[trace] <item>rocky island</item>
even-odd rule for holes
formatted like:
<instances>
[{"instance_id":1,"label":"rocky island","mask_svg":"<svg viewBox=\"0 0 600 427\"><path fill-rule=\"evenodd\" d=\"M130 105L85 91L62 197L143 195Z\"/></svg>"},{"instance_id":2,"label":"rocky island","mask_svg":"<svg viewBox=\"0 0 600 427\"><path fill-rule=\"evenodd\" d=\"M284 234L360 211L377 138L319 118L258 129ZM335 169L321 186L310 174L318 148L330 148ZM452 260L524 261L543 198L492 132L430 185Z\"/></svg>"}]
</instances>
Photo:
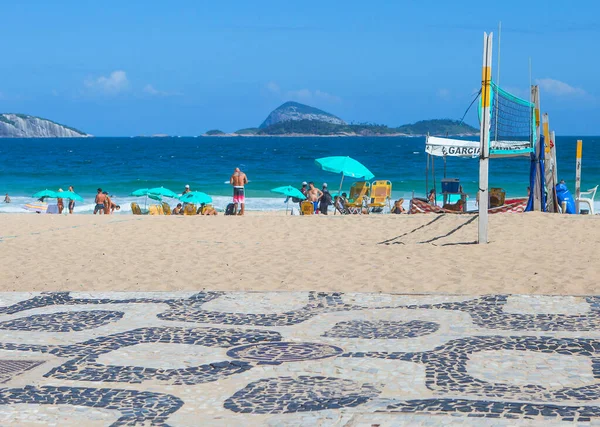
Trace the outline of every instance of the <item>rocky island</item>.
<instances>
[{"instance_id":1,"label":"rocky island","mask_svg":"<svg viewBox=\"0 0 600 427\"><path fill-rule=\"evenodd\" d=\"M50 120L38 117L22 114L8 113L4 113L0 115L0 138L55 138L78 137L85 137L92 136L68 126L56 123Z\"/></svg>"},{"instance_id":2,"label":"rocky island","mask_svg":"<svg viewBox=\"0 0 600 427\"><path fill-rule=\"evenodd\" d=\"M335 115L313 107L295 102L286 102L271 112L259 127L241 129L231 134L214 130L206 132L205 136L423 136L428 134L432 135L473 136L479 134L479 130L458 120L444 119L424 120L411 124L407 124L396 127L390 127L386 125L369 123L347 123Z\"/></svg>"}]
</instances>

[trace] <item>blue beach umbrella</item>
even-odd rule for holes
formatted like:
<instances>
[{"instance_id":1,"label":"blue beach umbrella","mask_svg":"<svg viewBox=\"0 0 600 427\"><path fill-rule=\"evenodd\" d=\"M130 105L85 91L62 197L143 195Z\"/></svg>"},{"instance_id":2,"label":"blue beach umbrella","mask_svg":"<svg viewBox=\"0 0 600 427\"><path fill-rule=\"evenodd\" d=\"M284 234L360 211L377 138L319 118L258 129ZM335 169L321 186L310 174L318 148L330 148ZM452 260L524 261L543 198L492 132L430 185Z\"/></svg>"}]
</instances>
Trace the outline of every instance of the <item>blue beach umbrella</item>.
<instances>
[{"instance_id":1,"label":"blue beach umbrella","mask_svg":"<svg viewBox=\"0 0 600 427\"><path fill-rule=\"evenodd\" d=\"M289 186L284 186L275 188L270 191L287 196L286 205L286 215L288 210L289 204L289 198L292 197L297 198L302 200L306 199L305 195L298 189L288 185Z\"/></svg>"},{"instance_id":2,"label":"blue beach umbrella","mask_svg":"<svg viewBox=\"0 0 600 427\"><path fill-rule=\"evenodd\" d=\"M178 199L185 203L194 204L209 204L213 202L212 197L205 193L198 191L193 191L195 192L190 192L178 197Z\"/></svg>"},{"instance_id":3,"label":"blue beach umbrella","mask_svg":"<svg viewBox=\"0 0 600 427\"><path fill-rule=\"evenodd\" d=\"M355 178L363 178L366 180L371 180L375 175L366 167L363 164L352 158L347 156L331 156L333 157L328 157L316 159L315 162L322 170L335 173L341 173L342 175L339 192L341 192L343 181L345 176L349 176Z\"/></svg>"}]
</instances>

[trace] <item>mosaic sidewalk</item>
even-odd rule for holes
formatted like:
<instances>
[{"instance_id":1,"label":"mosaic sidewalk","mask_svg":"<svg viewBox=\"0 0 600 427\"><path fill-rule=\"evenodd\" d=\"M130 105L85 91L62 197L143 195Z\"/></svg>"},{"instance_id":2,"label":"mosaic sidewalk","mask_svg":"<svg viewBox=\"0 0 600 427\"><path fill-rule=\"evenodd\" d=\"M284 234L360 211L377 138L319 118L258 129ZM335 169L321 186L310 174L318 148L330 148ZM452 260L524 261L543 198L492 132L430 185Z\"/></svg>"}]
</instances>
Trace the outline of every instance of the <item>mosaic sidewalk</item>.
<instances>
[{"instance_id":1,"label":"mosaic sidewalk","mask_svg":"<svg viewBox=\"0 0 600 427\"><path fill-rule=\"evenodd\" d=\"M476 426L555 425L574 422L584 425L600 425L600 297L565 297L494 295L481 297L418 295L317 293L188 292L184 293L0 293L0 425L67 425L274 426L382 426L447 425Z\"/></svg>"}]
</instances>

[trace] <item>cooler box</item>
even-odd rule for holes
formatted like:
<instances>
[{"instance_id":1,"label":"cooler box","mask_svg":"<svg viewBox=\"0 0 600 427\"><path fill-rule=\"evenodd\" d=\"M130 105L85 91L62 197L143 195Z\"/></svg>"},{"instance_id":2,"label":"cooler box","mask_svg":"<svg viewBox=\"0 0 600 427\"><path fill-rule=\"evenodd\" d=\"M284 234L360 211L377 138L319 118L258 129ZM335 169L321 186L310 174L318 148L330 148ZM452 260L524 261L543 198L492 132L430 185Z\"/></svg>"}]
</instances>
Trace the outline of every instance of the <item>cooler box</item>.
<instances>
[{"instance_id":1,"label":"cooler box","mask_svg":"<svg viewBox=\"0 0 600 427\"><path fill-rule=\"evenodd\" d=\"M442 189L442 193L459 193L459 186L460 188L459 179L457 178L445 178L441 180Z\"/></svg>"}]
</instances>

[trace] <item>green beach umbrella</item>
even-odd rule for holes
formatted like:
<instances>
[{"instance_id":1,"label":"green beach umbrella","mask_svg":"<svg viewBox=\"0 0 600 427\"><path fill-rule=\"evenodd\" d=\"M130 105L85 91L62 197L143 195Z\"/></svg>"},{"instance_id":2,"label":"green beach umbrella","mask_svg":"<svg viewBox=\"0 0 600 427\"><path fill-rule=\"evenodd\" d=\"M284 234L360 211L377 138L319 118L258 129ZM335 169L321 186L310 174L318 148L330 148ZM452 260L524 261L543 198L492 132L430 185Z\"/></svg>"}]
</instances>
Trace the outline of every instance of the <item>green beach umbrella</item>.
<instances>
[{"instance_id":1,"label":"green beach umbrella","mask_svg":"<svg viewBox=\"0 0 600 427\"><path fill-rule=\"evenodd\" d=\"M32 197L38 199L43 197L46 198L56 198L56 192L51 190L45 189L34 194Z\"/></svg>"},{"instance_id":2,"label":"green beach umbrella","mask_svg":"<svg viewBox=\"0 0 600 427\"><path fill-rule=\"evenodd\" d=\"M272 192L284 195L288 197L286 201L286 215L288 210L289 204L289 198L294 197L303 200L307 198L301 191L294 187L287 185L289 186L284 186L275 188L270 191Z\"/></svg>"},{"instance_id":3,"label":"green beach umbrella","mask_svg":"<svg viewBox=\"0 0 600 427\"><path fill-rule=\"evenodd\" d=\"M178 197L178 199L185 203L194 204L209 204L213 202L212 197L205 193L198 191L193 191L195 192L190 192Z\"/></svg>"}]
</instances>

